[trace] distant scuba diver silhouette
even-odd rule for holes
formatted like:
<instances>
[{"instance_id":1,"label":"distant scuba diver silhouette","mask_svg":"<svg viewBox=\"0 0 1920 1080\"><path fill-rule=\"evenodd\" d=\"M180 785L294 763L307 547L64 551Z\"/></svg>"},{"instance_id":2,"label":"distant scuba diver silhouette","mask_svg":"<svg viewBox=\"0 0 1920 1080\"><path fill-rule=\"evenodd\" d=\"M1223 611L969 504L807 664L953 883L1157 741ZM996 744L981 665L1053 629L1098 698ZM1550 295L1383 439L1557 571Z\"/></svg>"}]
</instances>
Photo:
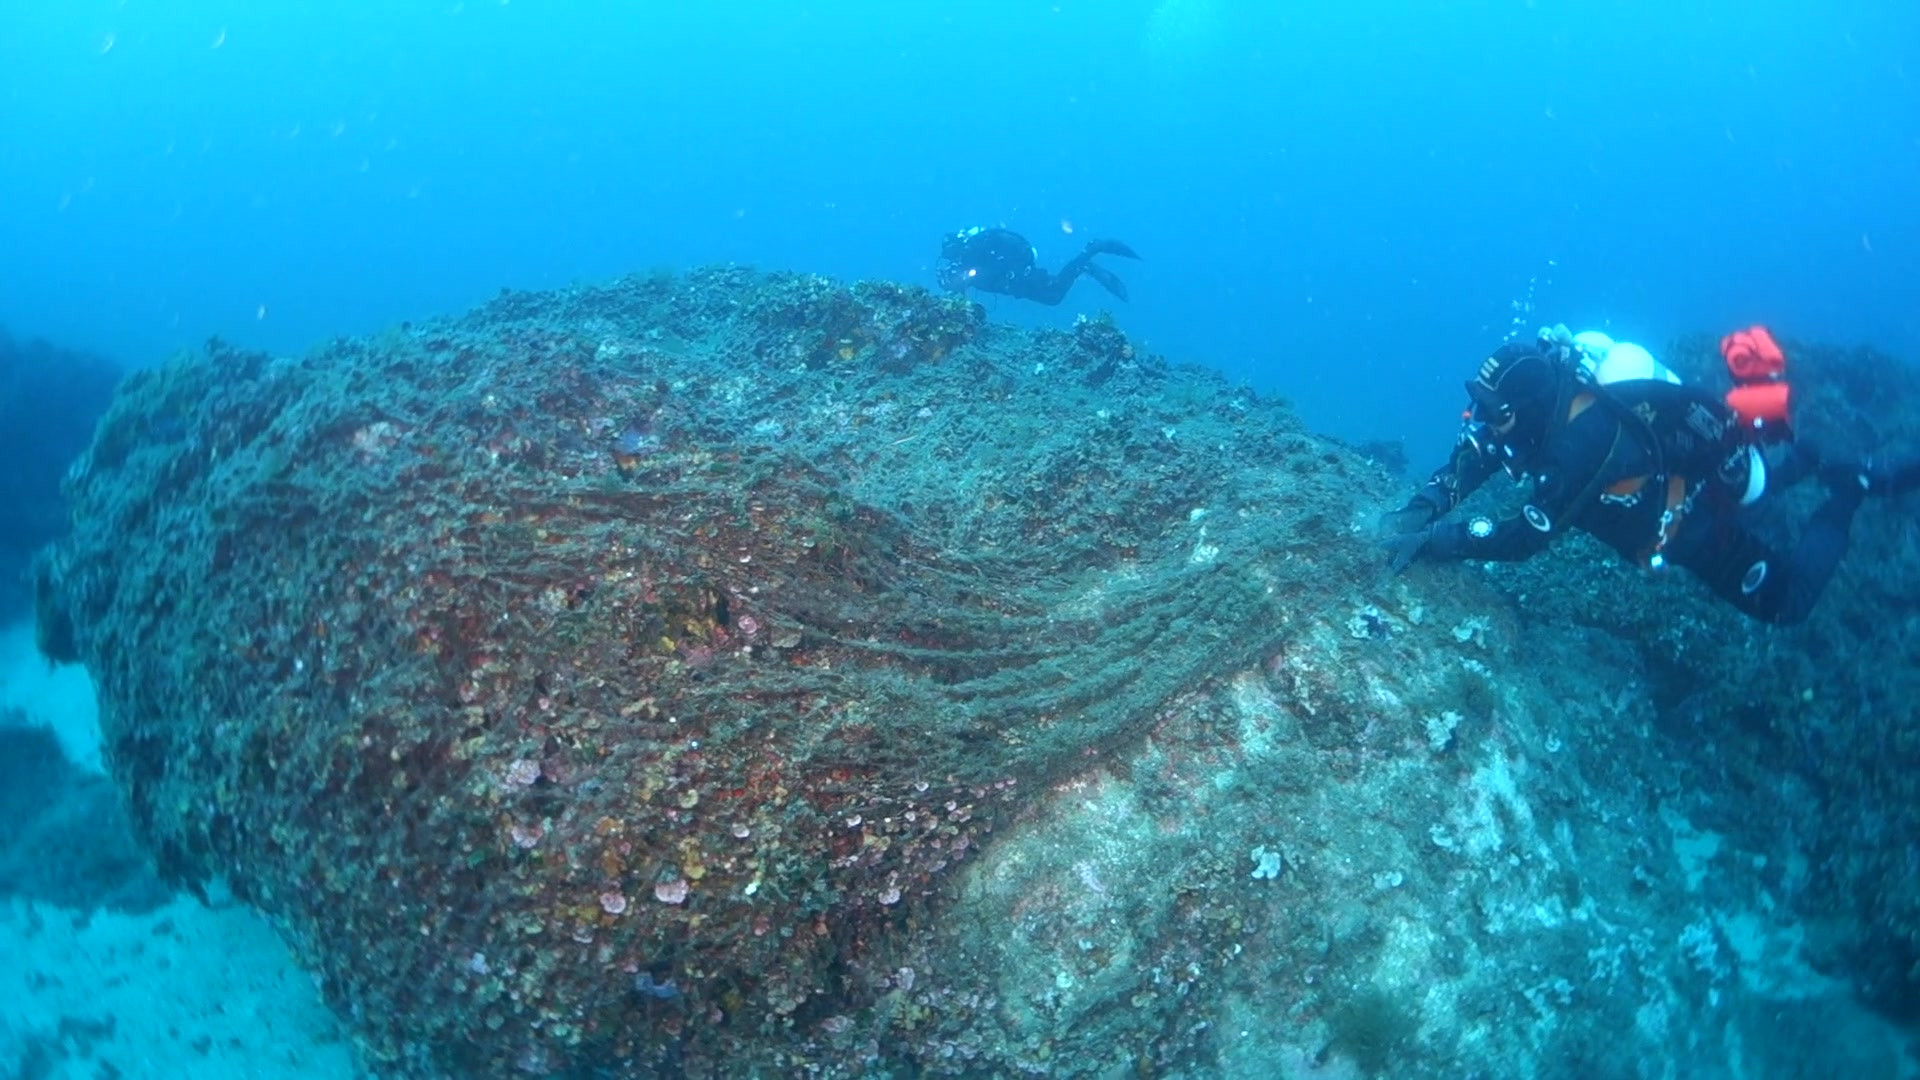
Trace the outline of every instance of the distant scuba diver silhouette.
<instances>
[{"instance_id":1,"label":"distant scuba diver silhouette","mask_svg":"<svg viewBox=\"0 0 1920 1080\"><path fill-rule=\"evenodd\" d=\"M1110 271L1091 262L1094 256L1104 254L1135 259L1141 258L1127 244L1113 240L1093 240L1055 274L1037 266L1037 252L1023 236L1008 229L975 227L945 236L936 272L940 286L957 293L972 289L1039 302L1051 306L1060 304L1082 272L1090 276L1123 302L1129 298L1124 283Z\"/></svg>"}]
</instances>

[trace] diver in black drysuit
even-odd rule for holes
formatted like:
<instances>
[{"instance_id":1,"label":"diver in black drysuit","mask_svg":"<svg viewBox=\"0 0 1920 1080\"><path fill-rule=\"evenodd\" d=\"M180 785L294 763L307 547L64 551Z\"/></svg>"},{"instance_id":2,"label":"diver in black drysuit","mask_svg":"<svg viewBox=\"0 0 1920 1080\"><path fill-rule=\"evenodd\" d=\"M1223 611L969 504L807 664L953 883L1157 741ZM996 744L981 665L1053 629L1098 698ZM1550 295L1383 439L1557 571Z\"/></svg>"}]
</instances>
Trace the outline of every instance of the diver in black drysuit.
<instances>
[{"instance_id":1,"label":"diver in black drysuit","mask_svg":"<svg viewBox=\"0 0 1920 1080\"><path fill-rule=\"evenodd\" d=\"M1009 229L975 227L944 237L936 274L941 286L956 293L974 289L1038 302L1051 306L1060 304L1082 272L1094 279L1120 300L1129 299L1124 283L1110 271L1091 262L1095 255L1105 254L1134 259L1140 258L1127 244L1111 240L1094 240L1055 274L1037 266L1037 252L1025 238Z\"/></svg>"},{"instance_id":2,"label":"diver in black drysuit","mask_svg":"<svg viewBox=\"0 0 1920 1080\"><path fill-rule=\"evenodd\" d=\"M1795 443L1775 465L1758 464L1726 407L1709 393L1654 378L1596 386L1572 363L1531 344L1508 344L1494 353L1467 388L1474 404L1449 462L1403 507L1387 515L1392 568L1397 572L1417 559L1523 561L1570 527L1588 532L1639 566L1680 565L1701 578L1717 596L1755 619L1784 625L1806 619L1846 551L1851 520L1865 498L1920 490L1920 460L1889 468L1854 462L1822 463L1810 447ZM1831 492L1803 527L1798 545L1784 556L1751 533L1742 521L1743 498L1751 489L1755 467L1768 494L1816 474ZM1438 522L1498 469L1533 480L1532 493L1520 515L1501 521Z\"/></svg>"}]
</instances>

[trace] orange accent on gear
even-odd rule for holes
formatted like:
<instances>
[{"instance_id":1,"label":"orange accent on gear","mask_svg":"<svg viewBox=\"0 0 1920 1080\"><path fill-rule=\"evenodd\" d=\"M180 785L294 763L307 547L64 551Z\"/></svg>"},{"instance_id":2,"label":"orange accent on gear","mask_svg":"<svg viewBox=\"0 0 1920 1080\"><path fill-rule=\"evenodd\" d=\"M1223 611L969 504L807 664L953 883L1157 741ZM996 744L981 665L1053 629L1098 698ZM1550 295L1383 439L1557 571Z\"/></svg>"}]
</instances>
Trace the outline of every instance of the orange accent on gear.
<instances>
[{"instance_id":1,"label":"orange accent on gear","mask_svg":"<svg viewBox=\"0 0 1920 1080\"><path fill-rule=\"evenodd\" d=\"M1737 383L1743 384L1781 380L1785 377L1786 360L1783 351L1765 326L1758 324L1728 335L1720 342L1720 350L1732 376Z\"/></svg>"},{"instance_id":2,"label":"orange accent on gear","mask_svg":"<svg viewBox=\"0 0 1920 1080\"><path fill-rule=\"evenodd\" d=\"M1736 387L1727 393L1725 400L1736 415L1742 428L1752 437L1757 435L1763 442L1789 438L1790 385L1784 381L1750 383Z\"/></svg>"}]
</instances>

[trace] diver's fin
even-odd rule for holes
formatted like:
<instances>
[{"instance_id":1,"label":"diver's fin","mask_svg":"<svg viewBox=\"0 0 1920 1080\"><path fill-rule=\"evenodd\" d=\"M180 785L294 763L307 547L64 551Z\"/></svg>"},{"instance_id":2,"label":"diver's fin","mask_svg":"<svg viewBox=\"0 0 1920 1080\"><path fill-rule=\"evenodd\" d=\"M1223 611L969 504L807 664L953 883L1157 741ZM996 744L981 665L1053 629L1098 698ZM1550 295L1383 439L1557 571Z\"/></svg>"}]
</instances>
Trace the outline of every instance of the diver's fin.
<instances>
[{"instance_id":1,"label":"diver's fin","mask_svg":"<svg viewBox=\"0 0 1920 1080\"><path fill-rule=\"evenodd\" d=\"M1141 258L1130 246L1121 241L1108 239L1096 239L1088 242L1085 250L1087 254L1105 254L1134 259Z\"/></svg>"},{"instance_id":2,"label":"diver's fin","mask_svg":"<svg viewBox=\"0 0 1920 1080\"><path fill-rule=\"evenodd\" d=\"M1111 271L1090 263L1085 266L1085 272L1115 296L1124 301L1129 299L1125 284Z\"/></svg>"}]
</instances>

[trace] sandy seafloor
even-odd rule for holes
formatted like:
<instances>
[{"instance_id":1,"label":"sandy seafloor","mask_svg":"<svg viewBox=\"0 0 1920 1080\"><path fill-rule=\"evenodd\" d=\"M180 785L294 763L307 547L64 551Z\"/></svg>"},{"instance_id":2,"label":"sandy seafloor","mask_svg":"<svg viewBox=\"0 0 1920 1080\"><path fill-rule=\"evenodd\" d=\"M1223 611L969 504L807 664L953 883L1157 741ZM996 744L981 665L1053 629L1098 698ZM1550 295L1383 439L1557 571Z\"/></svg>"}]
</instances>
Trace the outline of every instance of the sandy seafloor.
<instances>
[{"instance_id":1,"label":"sandy seafloor","mask_svg":"<svg viewBox=\"0 0 1920 1080\"><path fill-rule=\"evenodd\" d=\"M264 919L238 903L207 905L186 894L147 914L83 913L12 895L0 897L0 1080L143 1078L350 1078L359 1075L343 1031L322 1002L310 976L295 966L285 946ZM81 668L52 669L34 652L31 626L13 625L0 632L0 709L16 708L56 731L70 758L85 768L100 769L96 704L89 679Z\"/></svg>"}]
</instances>

